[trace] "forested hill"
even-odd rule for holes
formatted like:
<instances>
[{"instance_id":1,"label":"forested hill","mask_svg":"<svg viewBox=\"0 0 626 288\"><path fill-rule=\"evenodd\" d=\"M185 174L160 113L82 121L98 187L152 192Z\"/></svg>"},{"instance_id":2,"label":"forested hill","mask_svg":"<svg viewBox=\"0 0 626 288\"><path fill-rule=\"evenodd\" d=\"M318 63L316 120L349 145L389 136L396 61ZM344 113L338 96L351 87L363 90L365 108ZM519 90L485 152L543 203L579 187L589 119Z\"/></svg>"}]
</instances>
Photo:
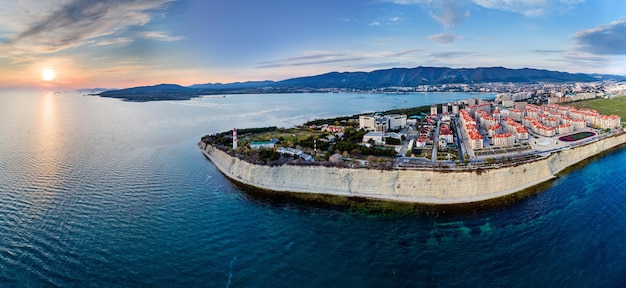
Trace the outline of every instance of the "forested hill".
<instances>
[{"instance_id":1,"label":"forested hill","mask_svg":"<svg viewBox=\"0 0 626 288\"><path fill-rule=\"evenodd\" d=\"M396 68L366 72L334 72L315 76L295 78L276 82L277 86L286 87L333 88L349 88L368 89L398 86L411 87L421 85L460 84L497 83L502 82L527 83L548 82L552 83L575 82L587 82L596 81L613 77L620 78L620 76L579 74L527 68L521 69L511 69L500 67L478 68L464 68L458 69L442 67L418 67L414 68Z\"/></svg>"},{"instance_id":2,"label":"forested hill","mask_svg":"<svg viewBox=\"0 0 626 288\"><path fill-rule=\"evenodd\" d=\"M278 81L260 81L240 82L224 84L218 83L197 84L186 87L173 84L164 84L106 91L98 94L103 97L119 98L130 101L182 100L203 95L235 93L260 93L265 91L280 92L291 92L303 89L340 88L366 90L370 89L390 87L414 87L420 85L462 84L499 83L550 83L589 82L603 80L626 80L624 76L609 75L570 73L529 68L515 69L500 67L474 68L417 67L415 68L396 68L366 72L334 72L313 76L301 77Z\"/></svg>"}]
</instances>

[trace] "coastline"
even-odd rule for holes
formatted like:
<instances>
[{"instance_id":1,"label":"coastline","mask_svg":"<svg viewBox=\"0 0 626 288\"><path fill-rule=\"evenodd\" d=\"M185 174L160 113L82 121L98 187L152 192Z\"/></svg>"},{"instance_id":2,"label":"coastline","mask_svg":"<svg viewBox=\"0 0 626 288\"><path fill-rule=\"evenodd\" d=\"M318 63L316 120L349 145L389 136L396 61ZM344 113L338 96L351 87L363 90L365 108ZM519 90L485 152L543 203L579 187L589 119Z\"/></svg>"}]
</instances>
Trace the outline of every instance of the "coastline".
<instances>
[{"instance_id":1,"label":"coastline","mask_svg":"<svg viewBox=\"0 0 626 288\"><path fill-rule=\"evenodd\" d=\"M559 173L572 166L591 157L621 146L626 142L626 133L621 133L565 150L557 151L544 158L529 162L498 168L490 168L482 170L443 171L423 170L384 170L341 168L318 166L296 166L292 165L272 166L252 164L239 159L201 141L198 145L203 154L213 163L219 171L232 181L263 190L290 193L302 193L349 197L355 197L389 201L436 205L467 204L490 200L518 193L556 178Z\"/></svg>"}]
</instances>

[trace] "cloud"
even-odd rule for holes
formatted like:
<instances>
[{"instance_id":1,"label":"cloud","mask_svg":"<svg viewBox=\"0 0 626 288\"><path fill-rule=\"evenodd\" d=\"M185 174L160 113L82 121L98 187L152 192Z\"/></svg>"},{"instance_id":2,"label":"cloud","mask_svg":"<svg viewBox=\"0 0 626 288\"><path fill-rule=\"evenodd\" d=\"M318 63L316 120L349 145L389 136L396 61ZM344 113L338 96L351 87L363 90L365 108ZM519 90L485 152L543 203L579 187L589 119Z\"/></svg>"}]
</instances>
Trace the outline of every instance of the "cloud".
<instances>
[{"instance_id":1,"label":"cloud","mask_svg":"<svg viewBox=\"0 0 626 288\"><path fill-rule=\"evenodd\" d=\"M32 9L38 11L45 11L45 13L34 14L27 18L17 19L19 12L11 19L1 21L5 23L12 23L12 27L21 28L15 32L9 41L4 43L3 50L9 49L12 51L3 51L13 55L30 54L43 54L55 52L70 48L91 44L95 41L100 40L100 45L109 45L115 42L121 43L128 39L122 37L107 39L106 37L118 34L133 26L142 26L150 22L153 10L161 8L173 0L114 0L104 1L82 0L75 0L71 1L59 1L47 3L46 9L38 9L42 2L32 1L24 1L29 5L20 7L22 9Z\"/></svg>"},{"instance_id":2,"label":"cloud","mask_svg":"<svg viewBox=\"0 0 626 288\"><path fill-rule=\"evenodd\" d=\"M303 60L322 59L327 59L336 57L340 57L348 55L347 53L334 53L322 51L312 51L305 53L306 55L297 57L293 57L280 59L261 62L258 64L271 64L285 62L294 62Z\"/></svg>"},{"instance_id":3,"label":"cloud","mask_svg":"<svg viewBox=\"0 0 626 288\"><path fill-rule=\"evenodd\" d=\"M258 64L261 64L255 68L270 68L290 66L298 66L313 65L331 63L353 61L360 60L363 58L356 56L352 55L348 53L334 53L322 51L313 51L311 52L307 52L308 55L301 56L261 62Z\"/></svg>"},{"instance_id":4,"label":"cloud","mask_svg":"<svg viewBox=\"0 0 626 288\"><path fill-rule=\"evenodd\" d=\"M184 39L184 37L179 36L177 37L168 35L162 32L156 31L146 31L148 32L143 32L138 35L142 37L143 38L150 39L154 40L170 42L174 41L178 41Z\"/></svg>"},{"instance_id":5,"label":"cloud","mask_svg":"<svg viewBox=\"0 0 626 288\"><path fill-rule=\"evenodd\" d=\"M388 0L387 2L404 5L420 4L429 14L432 17L446 27L456 26L466 20L470 14L469 5L471 0L440 0L436 1L428 0Z\"/></svg>"},{"instance_id":6,"label":"cloud","mask_svg":"<svg viewBox=\"0 0 626 288\"><path fill-rule=\"evenodd\" d=\"M614 59L610 59L606 56L602 56L594 55L588 53L570 52L566 52L558 58L545 59L550 62L559 63L556 65L561 65L563 71L573 71L580 72L591 69L598 71L600 71L596 69L600 69L605 73L611 73L609 71L613 66L613 70L616 66L616 63Z\"/></svg>"},{"instance_id":7,"label":"cloud","mask_svg":"<svg viewBox=\"0 0 626 288\"><path fill-rule=\"evenodd\" d=\"M484 8L504 11L516 13L532 17L540 16L551 13L560 11L584 2L586 0L383 0L381 1L404 5L420 5L435 19L446 27L456 26L466 20L470 15L470 8L473 4Z\"/></svg>"},{"instance_id":8,"label":"cloud","mask_svg":"<svg viewBox=\"0 0 626 288\"><path fill-rule=\"evenodd\" d=\"M542 54L560 54L566 52L565 50L551 50L547 49L549 50L532 50L533 53Z\"/></svg>"},{"instance_id":9,"label":"cloud","mask_svg":"<svg viewBox=\"0 0 626 288\"><path fill-rule=\"evenodd\" d=\"M468 1L464 0L442 0L435 2L438 4L431 4L434 9L430 12L429 12L431 16L441 23L446 27L450 27L455 26L463 22L469 17L470 13L468 6Z\"/></svg>"},{"instance_id":10,"label":"cloud","mask_svg":"<svg viewBox=\"0 0 626 288\"><path fill-rule=\"evenodd\" d=\"M373 63L354 65L350 66L351 68L360 69L377 69L395 67L400 67L406 64L402 62L385 62L383 63Z\"/></svg>"},{"instance_id":11,"label":"cloud","mask_svg":"<svg viewBox=\"0 0 626 288\"><path fill-rule=\"evenodd\" d=\"M325 64L330 63L345 62L362 60L365 58L361 58L355 57L353 58L347 58L331 59L325 60L311 61L305 62L283 63L277 63L261 65L256 67L257 68L272 68L290 66L296 67L297 66L305 66L310 65Z\"/></svg>"},{"instance_id":12,"label":"cloud","mask_svg":"<svg viewBox=\"0 0 626 288\"><path fill-rule=\"evenodd\" d=\"M261 62L259 64L256 68L292 67L300 66L313 65L343 62L357 62L363 60L371 60L380 61L380 59L389 60L397 60L406 61L402 56L421 51L420 49L412 49L396 52L387 51L377 52L367 52L355 51L341 52L313 51L307 52L308 55Z\"/></svg>"},{"instance_id":13,"label":"cloud","mask_svg":"<svg viewBox=\"0 0 626 288\"><path fill-rule=\"evenodd\" d=\"M569 6L573 6L584 2L584 0L507 0L471 0L477 5L486 8L517 13L522 15L534 17L543 15L553 11L559 11Z\"/></svg>"},{"instance_id":14,"label":"cloud","mask_svg":"<svg viewBox=\"0 0 626 288\"><path fill-rule=\"evenodd\" d=\"M431 40L441 44L448 44L453 42L459 38L459 37L453 34L444 33L442 34L438 34L429 36L428 38Z\"/></svg>"},{"instance_id":15,"label":"cloud","mask_svg":"<svg viewBox=\"0 0 626 288\"><path fill-rule=\"evenodd\" d=\"M93 46L102 46L113 45L131 42L133 41L133 39L124 37L120 37L118 38L112 38L100 41L94 43Z\"/></svg>"},{"instance_id":16,"label":"cloud","mask_svg":"<svg viewBox=\"0 0 626 288\"><path fill-rule=\"evenodd\" d=\"M604 25L594 28L580 31L574 35L574 39L579 46L579 50L598 55L626 55L626 18Z\"/></svg>"},{"instance_id":17,"label":"cloud","mask_svg":"<svg viewBox=\"0 0 626 288\"><path fill-rule=\"evenodd\" d=\"M412 50L408 50L402 51L392 54L392 56L397 56L395 57L402 56L416 52L424 51L421 49L410 49Z\"/></svg>"},{"instance_id":18,"label":"cloud","mask_svg":"<svg viewBox=\"0 0 626 288\"><path fill-rule=\"evenodd\" d=\"M428 54L429 57L436 58L454 58L467 56L471 55L475 55L477 53L462 51L444 51L442 52L436 52Z\"/></svg>"}]
</instances>

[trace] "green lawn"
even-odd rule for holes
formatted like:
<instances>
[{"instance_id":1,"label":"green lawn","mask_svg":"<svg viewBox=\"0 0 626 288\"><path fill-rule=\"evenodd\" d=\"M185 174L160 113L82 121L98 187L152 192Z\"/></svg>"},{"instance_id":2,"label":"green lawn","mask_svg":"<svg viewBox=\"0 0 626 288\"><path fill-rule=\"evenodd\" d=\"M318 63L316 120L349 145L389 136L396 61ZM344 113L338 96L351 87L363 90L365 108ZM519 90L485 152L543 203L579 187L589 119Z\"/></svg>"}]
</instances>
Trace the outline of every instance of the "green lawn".
<instances>
[{"instance_id":1,"label":"green lawn","mask_svg":"<svg viewBox=\"0 0 626 288\"><path fill-rule=\"evenodd\" d=\"M610 99L597 99L566 104L566 105L575 107L580 108L587 108L596 110L600 113L604 115L616 115L620 116L622 121L626 121L626 96L621 96Z\"/></svg>"}]
</instances>

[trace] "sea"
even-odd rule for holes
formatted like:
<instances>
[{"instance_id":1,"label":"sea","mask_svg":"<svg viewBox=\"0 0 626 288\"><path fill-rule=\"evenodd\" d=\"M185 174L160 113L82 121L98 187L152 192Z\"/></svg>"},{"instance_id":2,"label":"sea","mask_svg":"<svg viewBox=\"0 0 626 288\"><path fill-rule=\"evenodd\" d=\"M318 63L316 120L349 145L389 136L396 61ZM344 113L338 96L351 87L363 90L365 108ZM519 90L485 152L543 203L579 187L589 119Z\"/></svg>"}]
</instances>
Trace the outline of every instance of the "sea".
<instances>
[{"instance_id":1,"label":"sea","mask_svg":"<svg viewBox=\"0 0 626 288\"><path fill-rule=\"evenodd\" d=\"M580 165L526 197L502 204L462 210L430 209L406 211L359 209L302 201L278 200L241 189L226 179L201 153L196 145L202 135L240 128L268 126L291 127L309 120L433 104L472 98L493 98L494 94L281 94L208 96L184 101L130 102L70 92L1 90L0 101L0 287L626 287L626 149L613 150Z\"/></svg>"}]
</instances>

